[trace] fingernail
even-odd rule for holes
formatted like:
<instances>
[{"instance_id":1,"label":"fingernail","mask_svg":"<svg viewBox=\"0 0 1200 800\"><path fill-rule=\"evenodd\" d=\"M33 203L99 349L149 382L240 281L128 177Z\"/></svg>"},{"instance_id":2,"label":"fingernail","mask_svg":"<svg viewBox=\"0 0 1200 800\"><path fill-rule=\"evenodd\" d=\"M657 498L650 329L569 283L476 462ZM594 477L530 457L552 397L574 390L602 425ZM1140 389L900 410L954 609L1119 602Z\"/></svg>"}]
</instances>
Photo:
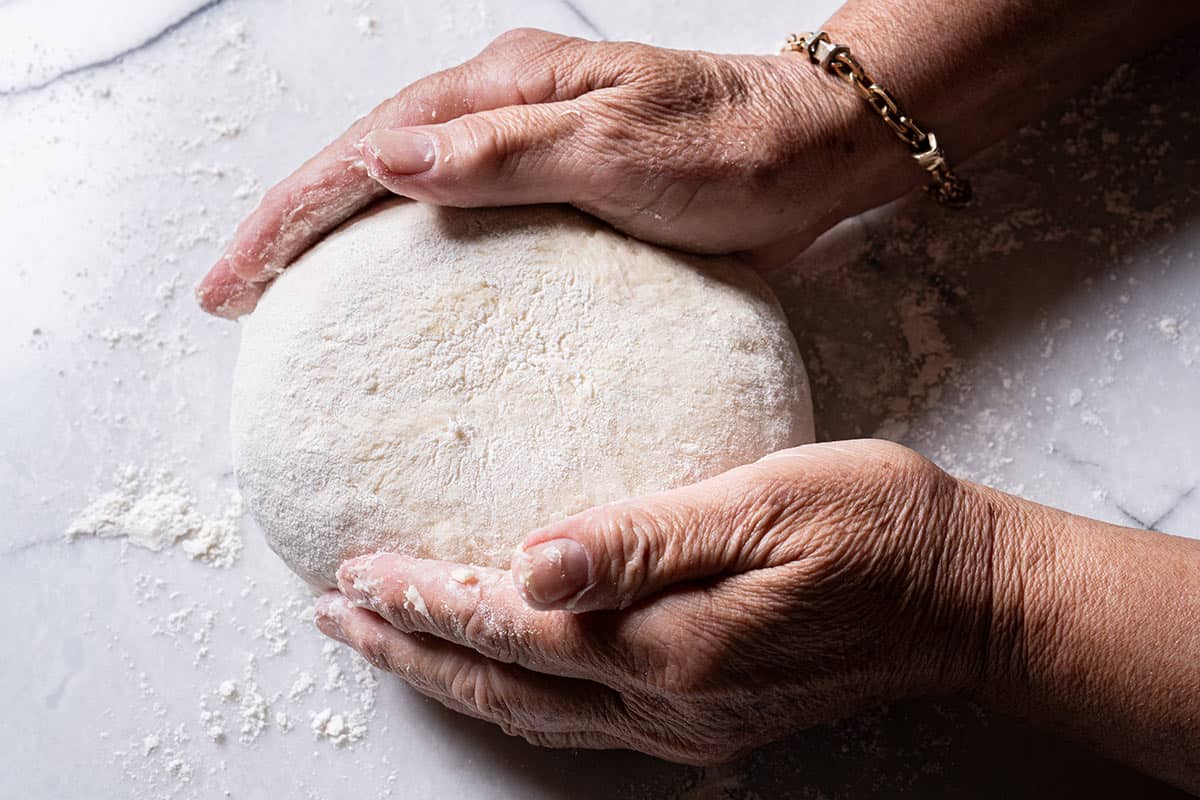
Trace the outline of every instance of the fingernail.
<instances>
[{"instance_id":1,"label":"fingernail","mask_svg":"<svg viewBox=\"0 0 1200 800\"><path fill-rule=\"evenodd\" d=\"M336 593L331 593L318 600L315 606L314 621L319 630L326 635L341 641L345 641L346 637L338 618L338 614L345 606L344 598Z\"/></svg>"},{"instance_id":2,"label":"fingernail","mask_svg":"<svg viewBox=\"0 0 1200 800\"><path fill-rule=\"evenodd\" d=\"M540 604L550 604L575 596L587 588L589 576L589 563L587 553L581 545L570 539L555 539L524 549L518 549L513 560L513 567L519 590L527 599Z\"/></svg>"},{"instance_id":3,"label":"fingernail","mask_svg":"<svg viewBox=\"0 0 1200 800\"><path fill-rule=\"evenodd\" d=\"M235 319L253 310L259 297L263 291L263 284L255 284L242 279L225 266L223 262L219 262L217 266L194 286L194 294L201 307L210 313L230 319Z\"/></svg>"},{"instance_id":4,"label":"fingernail","mask_svg":"<svg viewBox=\"0 0 1200 800\"><path fill-rule=\"evenodd\" d=\"M391 173L401 175L415 175L426 171L431 168L435 160L435 151L432 139L424 134L402 129L376 130L366 135L361 142L361 149L367 151Z\"/></svg>"}]
</instances>

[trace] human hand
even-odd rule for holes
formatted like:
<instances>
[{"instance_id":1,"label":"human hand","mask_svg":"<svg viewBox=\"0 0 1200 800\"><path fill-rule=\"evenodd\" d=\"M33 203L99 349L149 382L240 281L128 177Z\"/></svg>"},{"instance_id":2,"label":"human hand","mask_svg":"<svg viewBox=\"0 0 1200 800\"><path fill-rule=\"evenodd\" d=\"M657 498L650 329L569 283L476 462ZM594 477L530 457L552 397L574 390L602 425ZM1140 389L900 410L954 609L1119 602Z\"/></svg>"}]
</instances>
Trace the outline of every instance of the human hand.
<instances>
[{"instance_id":1,"label":"human hand","mask_svg":"<svg viewBox=\"0 0 1200 800\"><path fill-rule=\"evenodd\" d=\"M356 648L376 666L396 673L422 693L457 711L498 724L504 731L543 746L634 749L683 763L719 763L795 729L835 718L867 705L908 695L977 688L994 629L988 513L980 513L972 489L905 448L875 440L797 447L689 487L592 509L531 534L514 556L512 572L383 554L355 558L341 566L339 588L318 601L317 624L323 632Z\"/></svg>"},{"instance_id":2,"label":"human hand","mask_svg":"<svg viewBox=\"0 0 1200 800\"><path fill-rule=\"evenodd\" d=\"M890 198L920 178L889 149L877 158L878 127L863 125L856 99L833 90L805 59L787 56L729 56L663 49L635 43L592 42L535 30L516 30L502 35L471 61L415 82L387 100L265 195L257 210L241 223L228 249L196 289L204 310L231 318L250 312L269 281L325 234L388 191L446 206L494 206L552 202L572 204L641 239L697 253L747 253L753 263L774 264L787 259L840 219ZM856 181L844 180L852 165Z\"/></svg>"}]
</instances>

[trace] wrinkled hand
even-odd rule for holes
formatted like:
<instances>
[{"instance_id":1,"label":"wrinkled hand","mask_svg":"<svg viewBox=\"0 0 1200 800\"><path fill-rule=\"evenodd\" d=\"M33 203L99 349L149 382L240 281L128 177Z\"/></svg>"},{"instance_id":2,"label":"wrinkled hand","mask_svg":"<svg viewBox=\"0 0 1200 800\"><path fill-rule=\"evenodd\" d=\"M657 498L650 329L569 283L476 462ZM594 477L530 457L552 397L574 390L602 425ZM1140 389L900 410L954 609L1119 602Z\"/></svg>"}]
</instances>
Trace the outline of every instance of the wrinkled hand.
<instances>
[{"instance_id":1,"label":"wrinkled hand","mask_svg":"<svg viewBox=\"0 0 1200 800\"><path fill-rule=\"evenodd\" d=\"M831 89L805 59L789 56L727 56L657 48L633 43L590 42L535 30L516 30L502 35L471 61L416 82L382 104L264 196L260 206L239 227L227 251L197 288L198 301L209 312L234 318L250 311L268 282L313 243L362 208L389 192L439 204L463 207L559 202L572 204L641 239L697 252L747 252L764 265L778 263L799 251L836 221L883 200L883 183L872 165L899 164L892 151L875 160L860 137L876 137L877 127L853 123L863 111L853 98ZM918 178L910 169L891 195ZM856 181L844 180L852 164Z\"/></svg>"},{"instance_id":2,"label":"wrinkled hand","mask_svg":"<svg viewBox=\"0 0 1200 800\"><path fill-rule=\"evenodd\" d=\"M979 521L968 488L913 452L884 442L862 441L794 448L686 488L592 509L535 532L516 551L511 572L379 553L345 562L339 573L339 588L319 599L316 622L323 632L356 648L376 666L396 673L419 691L456 711L498 724L506 732L549 747L631 748L682 763L716 764L795 729L830 720L871 703L919 693L973 688L979 678L992 630L987 514Z\"/></svg>"}]
</instances>

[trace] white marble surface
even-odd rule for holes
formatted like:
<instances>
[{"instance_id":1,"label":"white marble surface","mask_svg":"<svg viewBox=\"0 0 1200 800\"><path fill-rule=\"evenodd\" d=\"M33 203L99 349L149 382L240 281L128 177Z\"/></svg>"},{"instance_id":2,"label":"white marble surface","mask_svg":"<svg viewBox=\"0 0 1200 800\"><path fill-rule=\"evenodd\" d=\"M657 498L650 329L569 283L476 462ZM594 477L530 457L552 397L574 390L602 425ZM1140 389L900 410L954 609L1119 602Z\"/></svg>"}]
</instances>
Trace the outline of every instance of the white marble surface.
<instances>
[{"instance_id":1,"label":"white marble surface","mask_svg":"<svg viewBox=\"0 0 1200 800\"><path fill-rule=\"evenodd\" d=\"M584 35L731 51L768 51L785 32L818 24L836 3L478 0L429 3L235 0L114 3L0 1L0 402L0 603L9 611L0 617L0 794L6 797L573 797L1108 796L1167 796L1168 790L1066 743L960 704L915 702L802 734L730 768L700 772L631 755L540 751L439 710L384 677L364 740L341 749L309 733L308 714L352 702L344 691L323 688L329 660L316 633L297 614L297 585L245 522L246 553L229 571L108 541L64 542L71 515L104 490L119 465L174 470L210 511L231 485L226 419L237 328L198 313L189 291L262 191L381 98L415 77L466 58L507 27L533 25ZM971 164L980 203L956 215L912 197L842 225L802 259L802 271L774 279L814 376L820 434L834 438L879 432L910 444L960 474L1094 517L1200 536L1200 313L1200 118L1193 104L1198 36L1143 61ZM239 679L253 655L255 686L298 722L290 732L271 722L250 745L238 742L236 712L216 695L222 680ZM230 737L209 742L200 719L202 703L225 710ZM295 701L285 697L298 669L317 673L318 689ZM213 614L208 656L193 637Z\"/></svg>"}]
</instances>

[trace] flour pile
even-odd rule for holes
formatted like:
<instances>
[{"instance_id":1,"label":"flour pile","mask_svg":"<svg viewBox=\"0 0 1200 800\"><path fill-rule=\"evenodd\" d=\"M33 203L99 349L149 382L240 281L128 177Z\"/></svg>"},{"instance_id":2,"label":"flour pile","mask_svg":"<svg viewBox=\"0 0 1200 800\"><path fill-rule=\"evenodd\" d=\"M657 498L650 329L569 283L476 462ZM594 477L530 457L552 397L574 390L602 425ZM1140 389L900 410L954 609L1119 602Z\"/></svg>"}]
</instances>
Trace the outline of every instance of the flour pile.
<instances>
[{"instance_id":1,"label":"flour pile","mask_svg":"<svg viewBox=\"0 0 1200 800\"><path fill-rule=\"evenodd\" d=\"M96 498L74 517L66 529L67 538L73 540L83 537L120 538L133 545L158 552L178 544L187 557L227 569L236 563L242 549L240 527L244 505L239 493L230 490L225 506L214 515L201 514L190 488L181 479L166 472L152 474L143 468L125 465L116 472L112 489Z\"/></svg>"}]
</instances>

